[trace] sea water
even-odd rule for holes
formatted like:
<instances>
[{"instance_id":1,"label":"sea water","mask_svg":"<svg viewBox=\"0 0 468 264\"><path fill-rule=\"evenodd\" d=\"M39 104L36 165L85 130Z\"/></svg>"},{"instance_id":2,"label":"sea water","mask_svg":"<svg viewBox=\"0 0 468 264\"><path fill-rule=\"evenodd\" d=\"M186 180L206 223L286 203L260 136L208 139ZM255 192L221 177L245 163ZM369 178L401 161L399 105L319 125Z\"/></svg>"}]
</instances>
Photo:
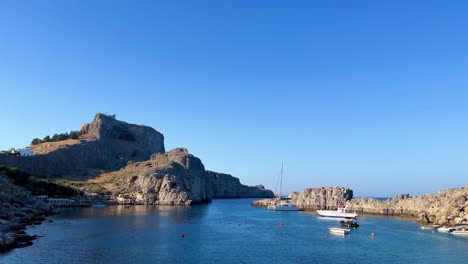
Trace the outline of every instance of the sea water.
<instances>
[{"instance_id":1,"label":"sea water","mask_svg":"<svg viewBox=\"0 0 468 264\"><path fill-rule=\"evenodd\" d=\"M468 263L468 238L419 229L419 225L412 220L391 217L361 216L359 220L360 227L352 230L349 235L331 235L327 228L340 225L338 221L320 218L315 213L301 212L275 212L262 208L249 206L253 199L218 199L209 204L186 207L148 206L134 206L127 208L120 206L111 206L104 208L70 208L53 217L54 222L47 222L39 226L29 228L27 233L42 235L32 246L13 250L5 255L0 256L0 263L14 264L45 263L196 263L413 263Z\"/></svg>"}]
</instances>

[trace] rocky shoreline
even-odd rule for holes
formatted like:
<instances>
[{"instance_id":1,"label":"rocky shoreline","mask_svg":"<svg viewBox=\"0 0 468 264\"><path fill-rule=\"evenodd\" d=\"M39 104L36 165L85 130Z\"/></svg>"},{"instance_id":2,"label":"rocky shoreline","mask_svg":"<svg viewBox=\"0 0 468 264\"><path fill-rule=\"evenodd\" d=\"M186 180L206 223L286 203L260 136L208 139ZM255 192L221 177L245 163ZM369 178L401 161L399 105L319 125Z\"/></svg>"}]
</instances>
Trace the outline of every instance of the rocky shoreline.
<instances>
[{"instance_id":1,"label":"rocky shoreline","mask_svg":"<svg viewBox=\"0 0 468 264\"><path fill-rule=\"evenodd\" d=\"M431 223L452 226L457 224L468 223L468 186L458 188L454 188L440 191L436 194L429 194L411 197L407 194L400 195L390 199L383 201L370 198L358 198L350 200L345 204L351 209L360 213L396 216L404 216L415 217L421 223Z\"/></svg>"},{"instance_id":2,"label":"rocky shoreline","mask_svg":"<svg viewBox=\"0 0 468 264\"><path fill-rule=\"evenodd\" d=\"M438 194L430 194L412 197L407 194L400 195L383 201L371 198L352 198L353 193L350 189L343 187L332 187L310 188L298 193L292 193L290 196L291 202L303 210L309 211L324 210L335 210L339 205L343 205L347 206L349 210L364 214L368 214L411 217L422 223L431 223L452 226L459 224L468 223L468 186L440 191ZM280 201L276 198L274 199L266 199L255 201L251 205L265 207L271 204L276 204Z\"/></svg>"},{"instance_id":3,"label":"rocky shoreline","mask_svg":"<svg viewBox=\"0 0 468 264\"><path fill-rule=\"evenodd\" d=\"M31 236L25 233L26 226L39 225L46 220L46 217L54 213L53 208L47 204L36 199L32 196L30 192L23 188L14 184L13 181L3 174L0 174L0 254L7 252L12 249L31 245L33 240L37 239L37 236Z\"/></svg>"}]
</instances>

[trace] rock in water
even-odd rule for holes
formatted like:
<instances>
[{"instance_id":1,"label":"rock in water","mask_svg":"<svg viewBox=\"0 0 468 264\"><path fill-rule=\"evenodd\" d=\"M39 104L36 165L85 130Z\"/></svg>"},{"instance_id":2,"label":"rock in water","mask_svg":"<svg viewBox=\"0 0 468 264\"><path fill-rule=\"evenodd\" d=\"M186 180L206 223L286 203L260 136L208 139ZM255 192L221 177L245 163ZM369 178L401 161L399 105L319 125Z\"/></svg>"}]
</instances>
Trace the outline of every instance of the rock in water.
<instances>
[{"instance_id":1,"label":"rock in water","mask_svg":"<svg viewBox=\"0 0 468 264\"><path fill-rule=\"evenodd\" d=\"M301 192L293 192L290 196L291 202L301 209L306 210L314 211L320 209L329 209L333 210L337 208L340 204L344 205L346 201L352 199L353 193L351 189L343 187L320 187L316 188L308 188ZM279 201L276 197L276 199L265 199L253 202L252 205L257 206L266 207L273 203L278 205Z\"/></svg>"},{"instance_id":2,"label":"rock in water","mask_svg":"<svg viewBox=\"0 0 468 264\"><path fill-rule=\"evenodd\" d=\"M318 188L310 188L306 189L302 192L293 192L291 195L291 199L294 204L302 209L307 210L333 210L337 208L340 204L344 205L346 201L350 200L353 196L353 192L351 189L343 187L322 187Z\"/></svg>"}]
</instances>

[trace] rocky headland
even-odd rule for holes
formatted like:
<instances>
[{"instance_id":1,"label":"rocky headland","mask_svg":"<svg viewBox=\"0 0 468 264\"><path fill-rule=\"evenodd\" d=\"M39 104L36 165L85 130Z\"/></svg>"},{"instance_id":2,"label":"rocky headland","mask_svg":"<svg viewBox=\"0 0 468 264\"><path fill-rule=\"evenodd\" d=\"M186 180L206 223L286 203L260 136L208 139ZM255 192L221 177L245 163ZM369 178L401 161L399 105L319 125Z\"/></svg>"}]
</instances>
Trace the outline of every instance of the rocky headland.
<instances>
[{"instance_id":1,"label":"rocky headland","mask_svg":"<svg viewBox=\"0 0 468 264\"><path fill-rule=\"evenodd\" d=\"M13 248L30 245L36 237L27 235L23 230L29 225L36 225L40 224L44 221L46 216L52 213L52 208L47 204L34 198L28 190L15 184L13 180L9 178L4 174L0 173L0 253L7 251Z\"/></svg>"},{"instance_id":2,"label":"rocky headland","mask_svg":"<svg viewBox=\"0 0 468 264\"><path fill-rule=\"evenodd\" d=\"M241 184L238 178L228 175L205 170L204 166L200 159L192 155L184 148L177 148L168 152L152 155L151 159L143 162L131 162L123 168L117 171L108 173L87 182L89 184L97 184L111 192L119 204L149 204L172 205L190 205L194 203L210 202L214 198L270 197L273 197L273 192L266 190L262 187L250 187Z\"/></svg>"},{"instance_id":3,"label":"rocky headland","mask_svg":"<svg viewBox=\"0 0 468 264\"><path fill-rule=\"evenodd\" d=\"M36 176L55 179L61 183L88 193L110 194L118 203L181 205L188 205L195 203L210 202L212 198L269 197L273 197L273 193L262 186L249 187L240 183L239 179L227 174L213 172L206 170L201 160L191 154L184 148L178 148L165 153L164 135L150 127L141 125L131 124L118 120L113 116L97 113L91 123L82 125L78 139L69 139L56 142L46 142L31 146L34 156L14 156L6 154L0 154L0 164L17 167L30 174Z\"/></svg>"}]
</instances>

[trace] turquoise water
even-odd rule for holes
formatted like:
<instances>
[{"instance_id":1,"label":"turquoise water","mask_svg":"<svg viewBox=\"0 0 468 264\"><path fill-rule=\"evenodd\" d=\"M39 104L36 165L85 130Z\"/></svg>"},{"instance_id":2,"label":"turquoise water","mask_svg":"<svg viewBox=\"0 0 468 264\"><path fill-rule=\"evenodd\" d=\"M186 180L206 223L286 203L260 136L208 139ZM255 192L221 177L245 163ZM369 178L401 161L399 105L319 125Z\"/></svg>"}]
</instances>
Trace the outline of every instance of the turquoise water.
<instances>
[{"instance_id":1,"label":"turquoise water","mask_svg":"<svg viewBox=\"0 0 468 264\"><path fill-rule=\"evenodd\" d=\"M114 264L123 263L468 263L468 238L454 237L452 235L420 230L417 223L404 219L369 216L362 216L359 222L361 226L345 236L328 234L328 227L337 225L336 220L322 220L314 214L303 212L269 212L264 208L249 207L251 199L214 200L212 204L189 207L155 207L137 206L126 209L121 206L112 206L105 208L78 208L68 209L53 218L56 222L48 223L29 229L29 233L45 236L35 241L33 246L15 250L0 258L0 263L110 263ZM370 236L372 232L376 233L375 239Z\"/></svg>"}]
</instances>

